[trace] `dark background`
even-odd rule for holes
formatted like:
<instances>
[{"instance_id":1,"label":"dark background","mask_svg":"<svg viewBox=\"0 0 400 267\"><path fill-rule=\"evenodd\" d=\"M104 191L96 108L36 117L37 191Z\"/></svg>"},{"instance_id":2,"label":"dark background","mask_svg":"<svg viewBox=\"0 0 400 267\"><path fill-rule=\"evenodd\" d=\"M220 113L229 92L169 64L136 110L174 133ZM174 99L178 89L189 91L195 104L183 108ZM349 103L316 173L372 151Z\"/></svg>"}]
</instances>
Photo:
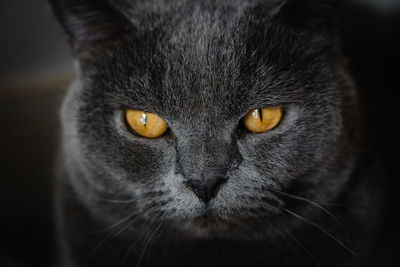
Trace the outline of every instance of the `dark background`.
<instances>
[{"instance_id":1,"label":"dark background","mask_svg":"<svg viewBox=\"0 0 400 267\"><path fill-rule=\"evenodd\" d=\"M382 249L386 250L386 262L384 266L400 266L400 248L399 244L400 232L400 220L398 214L400 210L400 196L399 192L400 182L398 171L400 147L399 143L400 134L398 125L400 121L399 117L400 67L400 11L398 7L384 12L360 5L348 3L344 5L342 21L340 27L344 51L349 61L350 69L358 88L366 125L365 129L369 138L364 146L370 146L377 161L379 160L383 168L387 187L386 196L386 208L382 213L385 219L384 230L384 241Z\"/></svg>"},{"instance_id":2,"label":"dark background","mask_svg":"<svg viewBox=\"0 0 400 267\"><path fill-rule=\"evenodd\" d=\"M53 232L52 183L54 156L57 149L59 124L58 119L58 107L66 88L73 77L72 63L65 36L54 19L49 8L44 0L0 0L0 176L0 267L25 266L48 266L53 256L54 238ZM399 163L399 134L397 125L400 121L398 115L399 103L397 95L400 89L400 0L344 0L339 25L344 51L349 60L350 69L358 86L370 137L367 145L374 147L377 157L381 159L387 175L388 191L386 236L389 253L396 255L397 251L396 245L400 220L390 214L397 214L399 210L399 186L397 170Z\"/></svg>"}]
</instances>

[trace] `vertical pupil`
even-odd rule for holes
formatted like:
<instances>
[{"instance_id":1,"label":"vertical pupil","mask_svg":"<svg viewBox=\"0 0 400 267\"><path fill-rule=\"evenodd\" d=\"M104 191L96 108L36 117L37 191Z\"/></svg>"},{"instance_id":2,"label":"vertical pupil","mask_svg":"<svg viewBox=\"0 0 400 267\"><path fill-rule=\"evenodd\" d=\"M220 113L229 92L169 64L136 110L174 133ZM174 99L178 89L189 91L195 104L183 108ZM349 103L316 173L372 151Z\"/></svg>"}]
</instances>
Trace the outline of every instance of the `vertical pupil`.
<instances>
[{"instance_id":1,"label":"vertical pupil","mask_svg":"<svg viewBox=\"0 0 400 267\"><path fill-rule=\"evenodd\" d=\"M142 114L141 122L143 123L144 127L146 127L147 119L147 114L148 113L144 112Z\"/></svg>"},{"instance_id":2,"label":"vertical pupil","mask_svg":"<svg viewBox=\"0 0 400 267\"><path fill-rule=\"evenodd\" d=\"M262 109L258 109L258 111L261 122L263 121Z\"/></svg>"}]
</instances>

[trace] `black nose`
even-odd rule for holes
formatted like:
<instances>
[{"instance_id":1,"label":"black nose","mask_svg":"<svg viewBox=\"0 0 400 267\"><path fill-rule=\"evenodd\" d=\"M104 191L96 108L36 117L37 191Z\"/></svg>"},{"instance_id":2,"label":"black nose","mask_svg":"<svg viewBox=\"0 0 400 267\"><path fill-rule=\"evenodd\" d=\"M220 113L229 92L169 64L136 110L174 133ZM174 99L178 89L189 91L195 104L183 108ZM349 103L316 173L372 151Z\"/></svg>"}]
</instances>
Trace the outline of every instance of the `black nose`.
<instances>
[{"instance_id":1,"label":"black nose","mask_svg":"<svg viewBox=\"0 0 400 267\"><path fill-rule=\"evenodd\" d=\"M192 179L188 181L187 180L187 184L198 197L201 200L205 203L207 203L213 198L217 195L218 190L219 190L221 185L227 181L227 179L225 178L217 177L219 178L215 178L207 180L198 180Z\"/></svg>"}]
</instances>

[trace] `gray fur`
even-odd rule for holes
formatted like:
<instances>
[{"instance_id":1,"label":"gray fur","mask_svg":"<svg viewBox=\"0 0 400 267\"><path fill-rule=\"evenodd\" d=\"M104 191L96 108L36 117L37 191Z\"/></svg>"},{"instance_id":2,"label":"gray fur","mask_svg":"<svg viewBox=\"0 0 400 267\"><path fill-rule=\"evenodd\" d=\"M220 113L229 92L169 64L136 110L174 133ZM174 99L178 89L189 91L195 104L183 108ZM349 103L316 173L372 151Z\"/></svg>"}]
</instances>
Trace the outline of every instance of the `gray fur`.
<instances>
[{"instance_id":1,"label":"gray fur","mask_svg":"<svg viewBox=\"0 0 400 267\"><path fill-rule=\"evenodd\" d=\"M338 219L333 219L314 203L329 204L341 203L361 207L369 206L377 208L379 193L371 195L373 178L356 172L361 163L359 116L356 90L345 68L329 15L332 10L331 1L126 1L106 1L108 8L119 15L122 23L108 39L109 30L85 39L75 37L73 27L67 28L79 63L77 80L70 88L62 106L61 119L63 127L58 196L60 230L64 240L63 260L74 266L131 266L136 263L158 267L161 261L170 266L232 266L236 264L260 265L270 263L274 266L309 266L317 261L323 266L357 266L368 261L364 253L372 249L373 236L364 240L366 231L373 233L378 224L370 213L348 207L333 208ZM124 122L123 112L126 108L143 110L157 114L168 123L169 133L158 139L146 139L132 134ZM285 110L283 119L277 128L261 135L240 130L240 121L246 113L255 108L281 105ZM227 180L209 203L205 204L184 184L189 179L208 179L222 174ZM100 237L91 232L120 222L134 213L126 223L133 222L126 229L103 244ZM149 249L141 256L141 249L146 245L130 248L134 240L144 241L142 231L155 231L157 224L164 229L155 233L155 247L160 246L165 250ZM209 250L232 245L230 260L215 258ZM78 14L85 34L90 34L91 27L84 14ZM353 243L347 243L336 220L349 230ZM54 6L61 18L68 12L74 12L54 1ZM283 236L298 236L299 244L288 245ZM333 238L316 227L312 223L331 229ZM237 246L241 241L243 246L258 247L250 252ZM233 260L241 253L246 259L245 263ZM278 192L295 195L307 200L294 199ZM100 242L100 246L88 260L84 260ZM275 250L291 256L285 261ZM169 260L163 255L172 249ZM249 257L255 253L264 257Z\"/></svg>"}]
</instances>

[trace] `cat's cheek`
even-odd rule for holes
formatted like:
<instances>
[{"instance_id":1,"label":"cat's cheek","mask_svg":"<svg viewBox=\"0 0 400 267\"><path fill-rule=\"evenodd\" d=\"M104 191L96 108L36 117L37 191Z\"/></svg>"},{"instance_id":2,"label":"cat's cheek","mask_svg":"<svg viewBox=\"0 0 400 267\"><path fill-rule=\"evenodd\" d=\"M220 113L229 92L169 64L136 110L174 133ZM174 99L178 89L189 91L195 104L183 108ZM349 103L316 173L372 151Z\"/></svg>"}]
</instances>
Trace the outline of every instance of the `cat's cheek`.
<instances>
[{"instance_id":1,"label":"cat's cheek","mask_svg":"<svg viewBox=\"0 0 400 267\"><path fill-rule=\"evenodd\" d=\"M240 177L246 177L238 180L237 184L244 186L253 188L268 187L272 186L278 188L288 183L291 178L288 173L292 172L291 167L288 161L290 157L290 150L286 150L285 138L278 134L270 136L266 139L257 137L252 140L244 140L238 144L239 150L243 158L243 161L239 167ZM284 151L281 147L285 147ZM231 176L236 177L236 174Z\"/></svg>"},{"instance_id":2,"label":"cat's cheek","mask_svg":"<svg viewBox=\"0 0 400 267\"><path fill-rule=\"evenodd\" d=\"M262 215L274 214L281 207L281 203L271 196L270 192L267 190L270 188L279 188L281 187L280 183L269 174L260 175L260 172L252 164L242 163L236 170L229 173L229 179L217 196L216 201L212 203L216 210L221 210L221 216L236 216L236 211L241 211L244 217L252 217L256 214L260 215L257 209L262 210ZM272 206L271 203L275 203Z\"/></svg>"}]
</instances>

